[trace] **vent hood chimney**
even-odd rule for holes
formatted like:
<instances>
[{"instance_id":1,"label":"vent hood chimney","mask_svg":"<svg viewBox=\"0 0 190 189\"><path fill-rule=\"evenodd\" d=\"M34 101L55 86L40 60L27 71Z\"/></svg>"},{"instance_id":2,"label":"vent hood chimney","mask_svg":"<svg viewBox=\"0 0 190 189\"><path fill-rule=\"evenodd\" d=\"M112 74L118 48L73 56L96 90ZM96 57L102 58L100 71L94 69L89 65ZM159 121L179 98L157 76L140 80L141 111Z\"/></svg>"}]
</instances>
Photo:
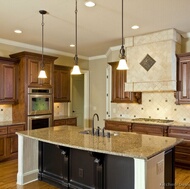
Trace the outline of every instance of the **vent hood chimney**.
<instances>
[{"instance_id":1,"label":"vent hood chimney","mask_svg":"<svg viewBox=\"0 0 190 189\"><path fill-rule=\"evenodd\" d=\"M130 68L127 72L127 81L125 84L125 91L134 92L141 92L172 91L176 91L176 53L179 53L181 49L181 36L173 29L172 29L162 31L141 36L131 37L125 39L125 45L127 48L127 59L129 64L129 68Z\"/></svg>"}]
</instances>

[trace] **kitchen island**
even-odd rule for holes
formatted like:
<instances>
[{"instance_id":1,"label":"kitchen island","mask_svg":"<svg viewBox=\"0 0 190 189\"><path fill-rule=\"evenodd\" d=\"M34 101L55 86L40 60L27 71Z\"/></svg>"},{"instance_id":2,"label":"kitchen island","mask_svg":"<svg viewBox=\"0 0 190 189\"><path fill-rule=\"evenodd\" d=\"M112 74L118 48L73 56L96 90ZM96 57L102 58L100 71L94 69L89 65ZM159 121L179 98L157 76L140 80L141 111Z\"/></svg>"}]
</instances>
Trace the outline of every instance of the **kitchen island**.
<instances>
[{"instance_id":1,"label":"kitchen island","mask_svg":"<svg viewBox=\"0 0 190 189\"><path fill-rule=\"evenodd\" d=\"M111 137L94 136L90 134L85 134L81 133L82 129L77 127L67 126L58 126L41 129L18 132L19 142L18 167L17 184L22 185L38 179L46 181L62 188L101 188L110 189L114 188L137 189L155 189L169 185L167 188L173 188L175 176L174 175L174 153L175 145L179 144L182 140L176 138L145 135L133 133L118 132L117 134L111 133Z\"/></svg>"}]
</instances>

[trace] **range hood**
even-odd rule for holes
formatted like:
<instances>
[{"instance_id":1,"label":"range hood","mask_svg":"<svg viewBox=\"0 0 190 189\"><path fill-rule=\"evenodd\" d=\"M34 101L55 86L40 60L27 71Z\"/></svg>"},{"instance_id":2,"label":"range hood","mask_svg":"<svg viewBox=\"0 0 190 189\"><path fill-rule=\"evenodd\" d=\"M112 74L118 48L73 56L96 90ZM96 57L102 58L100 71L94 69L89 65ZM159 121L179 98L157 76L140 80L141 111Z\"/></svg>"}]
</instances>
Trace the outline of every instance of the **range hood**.
<instances>
[{"instance_id":1,"label":"range hood","mask_svg":"<svg viewBox=\"0 0 190 189\"><path fill-rule=\"evenodd\" d=\"M141 36L132 37L126 38L125 43L126 48L127 46L127 58L129 69L127 72L127 81L125 84L125 91L134 92L146 92L169 91L176 91L176 53L180 53L181 41L181 36L177 33L175 29L170 29L162 31Z\"/></svg>"}]
</instances>

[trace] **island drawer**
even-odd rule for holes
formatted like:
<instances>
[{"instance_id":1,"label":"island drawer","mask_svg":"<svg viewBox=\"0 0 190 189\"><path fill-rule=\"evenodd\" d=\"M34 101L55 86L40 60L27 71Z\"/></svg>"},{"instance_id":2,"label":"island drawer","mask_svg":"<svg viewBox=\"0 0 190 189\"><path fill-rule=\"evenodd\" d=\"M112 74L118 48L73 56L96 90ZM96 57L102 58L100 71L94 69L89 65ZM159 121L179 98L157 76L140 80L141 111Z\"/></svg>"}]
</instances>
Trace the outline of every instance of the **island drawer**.
<instances>
[{"instance_id":1,"label":"island drawer","mask_svg":"<svg viewBox=\"0 0 190 189\"><path fill-rule=\"evenodd\" d=\"M3 135L7 134L7 127L0 127L0 135Z\"/></svg>"},{"instance_id":2,"label":"island drawer","mask_svg":"<svg viewBox=\"0 0 190 189\"><path fill-rule=\"evenodd\" d=\"M24 129L24 125L18 125L14 126L8 126L8 134L15 134L17 132L25 130Z\"/></svg>"}]
</instances>

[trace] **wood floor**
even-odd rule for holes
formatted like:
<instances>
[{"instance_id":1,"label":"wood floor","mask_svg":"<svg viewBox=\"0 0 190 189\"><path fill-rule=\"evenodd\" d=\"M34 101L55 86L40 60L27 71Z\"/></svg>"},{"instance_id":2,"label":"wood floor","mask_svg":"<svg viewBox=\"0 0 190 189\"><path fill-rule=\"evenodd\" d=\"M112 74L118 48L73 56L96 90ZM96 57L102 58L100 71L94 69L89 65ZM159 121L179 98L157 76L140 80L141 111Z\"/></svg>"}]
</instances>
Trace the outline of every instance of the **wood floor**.
<instances>
[{"instance_id":1,"label":"wood floor","mask_svg":"<svg viewBox=\"0 0 190 189\"><path fill-rule=\"evenodd\" d=\"M40 181L36 181L32 183L22 186L17 185L16 183L17 165L17 160L10 160L12 161L1 162L0 165L0 189L56 189L56 187L50 185L44 182ZM176 171L175 189L190 189L190 170L181 169L177 168Z\"/></svg>"}]
</instances>

